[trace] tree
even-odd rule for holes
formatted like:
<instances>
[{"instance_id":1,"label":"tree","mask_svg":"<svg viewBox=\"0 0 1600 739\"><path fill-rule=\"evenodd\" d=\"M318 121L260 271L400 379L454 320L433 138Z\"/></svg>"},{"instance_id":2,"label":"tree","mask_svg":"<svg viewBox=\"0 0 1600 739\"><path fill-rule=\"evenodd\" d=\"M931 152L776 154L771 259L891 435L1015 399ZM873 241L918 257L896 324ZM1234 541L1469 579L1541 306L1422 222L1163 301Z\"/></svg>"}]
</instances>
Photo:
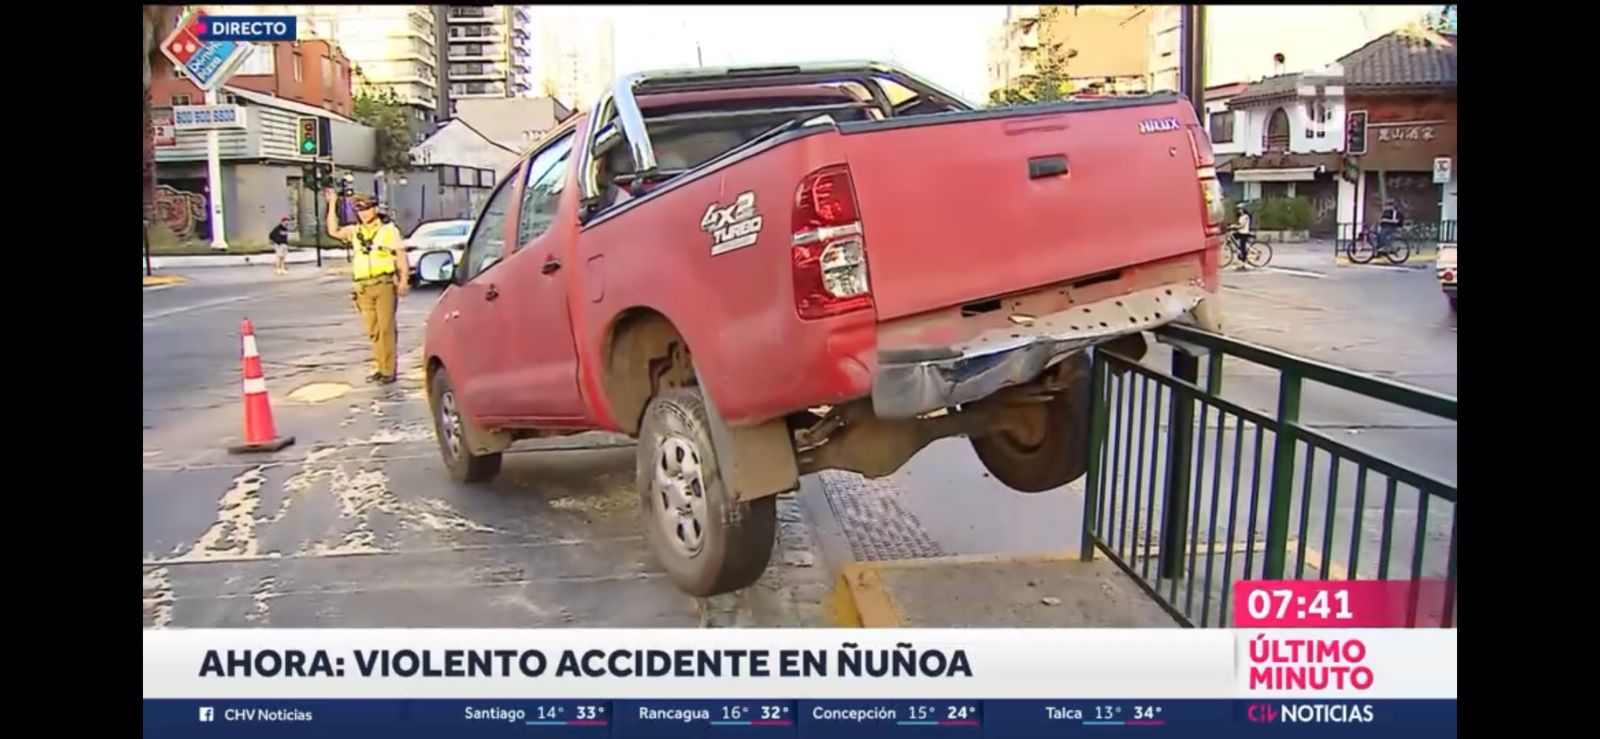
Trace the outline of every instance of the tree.
<instances>
[{"instance_id":1,"label":"tree","mask_svg":"<svg viewBox=\"0 0 1600 739\"><path fill-rule=\"evenodd\" d=\"M377 90L364 90L355 97L353 119L376 130L376 151L379 168L386 172L401 172L410 166L411 134L407 109L392 89L385 88Z\"/></svg>"},{"instance_id":2,"label":"tree","mask_svg":"<svg viewBox=\"0 0 1600 739\"><path fill-rule=\"evenodd\" d=\"M1457 6L1452 4L1443 5L1436 11L1429 13L1427 24L1433 30L1441 33L1456 34Z\"/></svg>"},{"instance_id":3,"label":"tree","mask_svg":"<svg viewBox=\"0 0 1600 739\"><path fill-rule=\"evenodd\" d=\"M151 216L155 202L156 180L154 142L150 91L153 63L161 53L159 47L164 38L177 23L183 11L183 7L144 5L143 10L143 36L144 40L143 67L143 177L143 206L146 220L159 221ZM150 237L158 243L164 243L171 240L168 235L156 232L161 230L158 223L152 223L153 232Z\"/></svg>"},{"instance_id":4,"label":"tree","mask_svg":"<svg viewBox=\"0 0 1600 739\"><path fill-rule=\"evenodd\" d=\"M1062 43L1043 43L1039 46L1024 53L1024 59L1032 63L1033 69L1030 74L1020 75L1007 87L991 91L989 97L990 104L998 106L1019 105L1063 100L1071 94L1071 83L1067 72L1068 62L1078 54L1077 49L1066 49ZM1050 6L1042 9L1038 24L1046 27L1059 11L1060 7Z\"/></svg>"}]
</instances>

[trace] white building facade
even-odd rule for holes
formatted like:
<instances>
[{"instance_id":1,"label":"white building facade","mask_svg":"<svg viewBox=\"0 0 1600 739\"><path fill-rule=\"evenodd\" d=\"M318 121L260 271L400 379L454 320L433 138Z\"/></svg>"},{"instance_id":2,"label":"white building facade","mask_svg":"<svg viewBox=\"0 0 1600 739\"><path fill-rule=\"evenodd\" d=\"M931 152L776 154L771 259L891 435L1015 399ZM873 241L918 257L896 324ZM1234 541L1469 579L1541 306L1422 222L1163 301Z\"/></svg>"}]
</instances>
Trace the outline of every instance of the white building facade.
<instances>
[{"instance_id":1,"label":"white building facade","mask_svg":"<svg viewBox=\"0 0 1600 739\"><path fill-rule=\"evenodd\" d=\"M529 96L554 98L572 110L585 110L595 103L604 89L616 79L613 26L608 20L582 17L557 9L536 8L532 15L530 74Z\"/></svg>"}]
</instances>

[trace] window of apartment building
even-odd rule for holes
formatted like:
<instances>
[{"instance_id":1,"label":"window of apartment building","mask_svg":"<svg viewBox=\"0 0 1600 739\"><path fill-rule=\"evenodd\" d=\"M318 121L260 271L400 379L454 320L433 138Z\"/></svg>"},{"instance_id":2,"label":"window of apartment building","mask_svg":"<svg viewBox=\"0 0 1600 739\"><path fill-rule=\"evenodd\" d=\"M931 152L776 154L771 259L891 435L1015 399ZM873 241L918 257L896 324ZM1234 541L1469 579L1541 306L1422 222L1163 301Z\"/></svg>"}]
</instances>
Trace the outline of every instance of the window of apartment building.
<instances>
[{"instance_id":1,"label":"window of apartment building","mask_svg":"<svg viewBox=\"0 0 1600 739\"><path fill-rule=\"evenodd\" d=\"M327 56L322 56L320 60L322 79L323 95L324 99L331 99L333 95L333 87L334 81L332 60Z\"/></svg>"},{"instance_id":2,"label":"window of apartment building","mask_svg":"<svg viewBox=\"0 0 1600 739\"><path fill-rule=\"evenodd\" d=\"M265 44L256 44L248 55L235 72L236 75L275 75L275 50L273 46Z\"/></svg>"},{"instance_id":3,"label":"window of apartment building","mask_svg":"<svg viewBox=\"0 0 1600 739\"><path fill-rule=\"evenodd\" d=\"M1213 143L1231 143L1233 139L1234 118L1231 111L1212 112L1209 116L1208 127L1210 136Z\"/></svg>"},{"instance_id":4,"label":"window of apartment building","mask_svg":"<svg viewBox=\"0 0 1600 739\"><path fill-rule=\"evenodd\" d=\"M303 82L303 55L297 51L293 56L292 71L293 69L293 80L296 82Z\"/></svg>"},{"instance_id":5,"label":"window of apartment building","mask_svg":"<svg viewBox=\"0 0 1600 739\"><path fill-rule=\"evenodd\" d=\"M171 99L171 104L174 106L186 106L191 104L189 95L185 94L180 94L178 95L173 95Z\"/></svg>"}]
</instances>

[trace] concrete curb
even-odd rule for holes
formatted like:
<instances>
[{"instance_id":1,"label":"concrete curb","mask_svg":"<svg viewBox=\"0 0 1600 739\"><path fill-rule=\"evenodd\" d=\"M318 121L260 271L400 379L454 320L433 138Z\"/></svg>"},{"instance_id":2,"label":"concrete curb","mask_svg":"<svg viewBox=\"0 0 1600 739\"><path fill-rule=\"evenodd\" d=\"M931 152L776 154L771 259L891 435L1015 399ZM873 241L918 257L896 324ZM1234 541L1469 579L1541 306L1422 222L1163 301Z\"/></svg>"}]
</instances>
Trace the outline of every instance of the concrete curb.
<instances>
[{"instance_id":1,"label":"concrete curb","mask_svg":"<svg viewBox=\"0 0 1600 739\"><path fill-rule=\"evenodd\" d=\"M143 276L143 286L145 288L180 284L188 282L188 278L178 275L163 275L159 276Z\"/></svg>"},{"instance_id":2,"label":"concrete curb","mask_svg":"<svg viewBox=\"0 0 1600 739\"><path fill-rule=\"evenodd\" d=\"M1335 266L1394 266L1387 259L1375 258L1366 265L1353 263L1347 256L1340 255L1335 258ZM1414 254L1400 264L1424 264L1437 262L1437 254L1416 255Z\"/></svg>"},{"instance_id":3,"label":"concrete curb","mask_svg":"<svg viewBox=\"0 0 1600 739\"><path fill-rule=\"evenodd\" d=\"M153 269L208 267L230 267L264 265L269 266L274 263L274 254L268 253L237 255L230 254L206 255L154 256L150 260ZM291 249L285 260L287 264L314 264L317 260L315 249ZM343 259L342 250L323 249L323 263L331 259Z\"/></svg>"}]
</instances>

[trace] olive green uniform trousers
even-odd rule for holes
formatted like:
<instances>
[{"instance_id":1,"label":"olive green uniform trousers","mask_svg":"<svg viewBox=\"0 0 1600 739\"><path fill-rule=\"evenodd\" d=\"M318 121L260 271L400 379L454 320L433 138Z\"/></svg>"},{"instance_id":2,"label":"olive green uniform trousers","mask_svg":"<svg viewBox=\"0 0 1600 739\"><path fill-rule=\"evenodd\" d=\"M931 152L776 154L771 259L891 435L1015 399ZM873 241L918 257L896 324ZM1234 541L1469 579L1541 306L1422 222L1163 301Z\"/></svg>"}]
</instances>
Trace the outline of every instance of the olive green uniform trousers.
<instances>
[{"instance_id":1,"label":"olive green uniform trousers","mask_svg":"<svg viewBox=\"0 0 1600 739\"><path fill-rule=\"evenodd\" d=\"M354 281L354 300L359 311L372 349L376 373L393 378L396 374L396 326L397 288L394 274Z\"/></svg>"}]
</instances>

